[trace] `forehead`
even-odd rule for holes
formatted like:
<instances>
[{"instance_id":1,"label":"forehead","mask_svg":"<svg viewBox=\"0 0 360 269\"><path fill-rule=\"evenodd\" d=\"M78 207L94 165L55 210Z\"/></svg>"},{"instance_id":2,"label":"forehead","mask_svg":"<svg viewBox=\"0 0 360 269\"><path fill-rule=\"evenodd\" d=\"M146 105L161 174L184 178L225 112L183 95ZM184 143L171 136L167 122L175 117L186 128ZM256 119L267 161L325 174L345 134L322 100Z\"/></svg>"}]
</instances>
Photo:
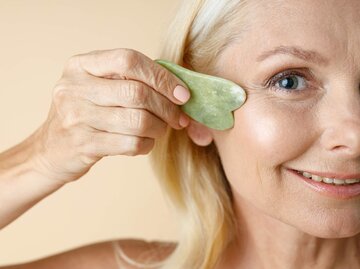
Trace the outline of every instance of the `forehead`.
<instances>
[{"instance_id":1,"label":"forehead","mask_svg":"<svg viewBox=\"0 0 360 269\"><path fill-rule=\"evenodd\" d=\"M308 28L314 25L318 26L322 26L321 29L326 30L336 31L337 33L349 30L349 26L360 26L360 22L359 18L360 14L360 0L246 0L250 19L252 24L261 27L272 27L276 28L281 27L289 29L295 25Z\"/></svg>"},{"instance_id":2,"label":"forehead","mask_svg":"<svg viewBox=\"0 0 360 269\"><path fill-rule=\"evenodd\" d=\"M309 50L318 51L328 58L337 59L352 59L360 63L360 0L246 0L246 27L240 39L234 42L235 50L230 59L235 59L234 52L244 60L254 61L255 57L264 51L279 46L294 46ZM229 48L231 53L231 48L234 44L230 44Z\"/></svg>"}]
</instances>

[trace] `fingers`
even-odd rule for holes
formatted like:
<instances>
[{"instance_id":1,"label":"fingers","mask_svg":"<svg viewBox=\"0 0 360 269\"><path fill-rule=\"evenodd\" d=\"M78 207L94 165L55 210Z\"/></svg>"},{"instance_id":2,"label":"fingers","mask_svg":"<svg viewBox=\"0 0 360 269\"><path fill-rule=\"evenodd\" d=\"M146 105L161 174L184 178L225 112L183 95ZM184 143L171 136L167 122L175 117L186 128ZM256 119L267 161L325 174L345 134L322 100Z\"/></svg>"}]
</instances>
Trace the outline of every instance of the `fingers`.
<instances>
[{"instance_id":1,"label":"fingers","mask_svg":"<svg viewBox=\"0 0 360 269\"><path fill-rule=\"evenodd\" d=\"M135 109L119 107L104 107L88 104L86 109L83 109L79 115L80 117L79 121L89 126L98 130L114 133L152 138L161 138L166 132L167 124L151 113L142 109Z\"/></svg>"},{"instance_id":2,"label":"fingers","mask_svg":"<svg viewBox=\"0 0 360 269\"><path fill-rule=\"evenodd\" d=\"M52 105L48 117L41 130L44 135L40 137L39 148L43 149L42 155L51 177L55 177L63 182L68 182L78 178L88 171L90 167L104 156L115 155L136 155L149 153L154 145L154 140L164 135L168 126L178 129L184 128L179 125L180 118L183 114L189 121L178 105L185 103L176 99L173 94L174 89L179 85L186 86L182 81L166 69L141 53L130 49L113 49L115 50L98 51L74 56L69 59L62 76L54 87L52 99Z\"/></svg>"},{"instance_id":3,"label":"fingers","mask_svg":"<svg viewBox=\"0 0 360 269\"><path fill-rule=\"evenodd\" d=\"M144 137L153 138L159 138L165 134L167 127L166 123L148 111L143 109L137 109L122 107L114 107L98 106L90 102L74 98L65 94L58 96L55 103L57 112L61 121L61 124L64 129L69 130L79 127L82 129L95 129L99 131Z\"/></svg>"},{"instance_id":4,"label":"fingers","mask_svg":"<svg viewBox=\"0 0 360 269\"><path fill-rule=\"evenodd\" d=\"M62 90L67 89L68 95L87 100L98 106L137 108L146 110L155 115L165 123L162 124L155 122L158 125L162 125L169 124L172 128L179 129L183 128L179 123L181 114L185 114L181 110L179 106L174 104L165 97L154 90L144 83L132 80L112 80L92 77L83 82L79 81L76 82L76 91L67 85L59 86ZM123 116L132 116L137 112L123 112ZM97 112L92 112L89 116L96 118ZM140 112L144 118L148 117L145 112ZM69 84L74 85L74 82L64 82Z\"/></svg>"},{"instance_id":5,"label":"fingers","mask_svg":"<svg viewBox=\"0 0 360 269\"><path fill-rule=\"evenodd\" d=\"M88 143L87 143L82 146L81 153L89 158L96 157L124 155L130 156L143 155L147 154L151 151L154 146L155 140L151 138L147 138L139 137L128 135L95 131L90 134Z\"/></svg>"},{"instance_id":6,"label":"fingers","mask_svg":"<svg viewBox=\"0 0 360 269\"><path fill-rule=\"evenodd\" d=\"M146 84L151 88L158 92L176 104L184 104L173 96L173 91L177 85L181 85L186 88L186 86L182 81L169 71L152 60L145 55L137 51L129 49L111 49L113 50L94 51L87 54L80 54L72 57L69 62L68 67L73 70L81 70L93 76L107 78L126 80L133 80L140 81Z\"/></svg>"}]
</instances>

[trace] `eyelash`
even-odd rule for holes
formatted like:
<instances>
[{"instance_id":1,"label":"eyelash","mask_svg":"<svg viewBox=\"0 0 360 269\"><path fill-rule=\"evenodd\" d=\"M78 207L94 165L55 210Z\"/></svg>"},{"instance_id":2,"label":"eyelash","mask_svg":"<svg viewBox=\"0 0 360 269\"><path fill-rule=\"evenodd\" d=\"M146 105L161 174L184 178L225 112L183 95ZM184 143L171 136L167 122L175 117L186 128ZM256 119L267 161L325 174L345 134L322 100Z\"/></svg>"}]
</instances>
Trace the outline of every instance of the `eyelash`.
<instances>
[{"instance_id":1,"label":"eyelash","mask_svg":"<svg viewBox=\"0 0 360 269\"><path fill-rule=\"evenodd\" d=\"M298 71L292 70L288 70L279 73L274 76L268 81L266 85L270 88L275 91L279 91L287 93L291 93L300 94L306 89L300 90L288 89L276 87L275 86L276 83L287 77L295 75L304 78L307 83L307 81L308 81L307 76L302 73ZM307 88L307 84L306 82L306 86L305 88Z\"/></svg>"}]
</instances>

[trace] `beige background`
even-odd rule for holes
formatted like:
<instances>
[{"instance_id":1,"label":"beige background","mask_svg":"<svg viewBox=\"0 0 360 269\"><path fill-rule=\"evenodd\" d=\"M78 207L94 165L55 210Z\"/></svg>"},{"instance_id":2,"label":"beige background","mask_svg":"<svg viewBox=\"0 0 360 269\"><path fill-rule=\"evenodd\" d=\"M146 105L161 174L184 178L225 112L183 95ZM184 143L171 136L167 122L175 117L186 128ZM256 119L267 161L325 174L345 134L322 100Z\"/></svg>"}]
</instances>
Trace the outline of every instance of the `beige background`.
<instances>
[{"instance_id":1,"label":"beige background","mask_svg":"<svg viewBox=\"0 0 360 269\"><path fill-rule=\"evenodd\" d=\"M157 57L160 49L159 43L179 0L50 0L0 0L0 31L1 35L0 58L0 117L1 129L0 152L20 142L32 133L46 118L50 105L53 86L60 77L66 60L72 55L100 49L123 47L137 49L153 59ZM0 265L30 261L75 247L100 241L111 240L117 238L143 238L149 240L176 240L177 232L176 223L156 180L146 155L132 157L124 156L108 157L100 161L81 179L64 187L46 198L0 232Z\"/></svg>"}]
</instances>

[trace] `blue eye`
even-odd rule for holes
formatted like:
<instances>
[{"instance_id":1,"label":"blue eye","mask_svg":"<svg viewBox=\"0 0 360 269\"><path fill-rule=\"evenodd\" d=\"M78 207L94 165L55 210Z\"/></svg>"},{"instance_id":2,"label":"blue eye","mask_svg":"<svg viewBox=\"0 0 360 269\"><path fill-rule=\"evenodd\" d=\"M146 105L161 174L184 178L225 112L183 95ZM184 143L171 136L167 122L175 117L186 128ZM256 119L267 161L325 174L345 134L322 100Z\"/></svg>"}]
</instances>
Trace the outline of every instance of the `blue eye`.
<instances>
[{"instance_id":1,"label":"blue eye","mask_svg":"<svg viewBox=\"0 0 360 269\"><path fill-rule=\"evenodd\" d=\"M272 78L270 82L270 87L275 89L273 90L278 90L288 92L292 92L297 91L295 92L303 91L306 87L306 80L303 75L297 73L297 72L292 71L288 71L286 72L280 73Z\"/></svg>"}]
</instances>

